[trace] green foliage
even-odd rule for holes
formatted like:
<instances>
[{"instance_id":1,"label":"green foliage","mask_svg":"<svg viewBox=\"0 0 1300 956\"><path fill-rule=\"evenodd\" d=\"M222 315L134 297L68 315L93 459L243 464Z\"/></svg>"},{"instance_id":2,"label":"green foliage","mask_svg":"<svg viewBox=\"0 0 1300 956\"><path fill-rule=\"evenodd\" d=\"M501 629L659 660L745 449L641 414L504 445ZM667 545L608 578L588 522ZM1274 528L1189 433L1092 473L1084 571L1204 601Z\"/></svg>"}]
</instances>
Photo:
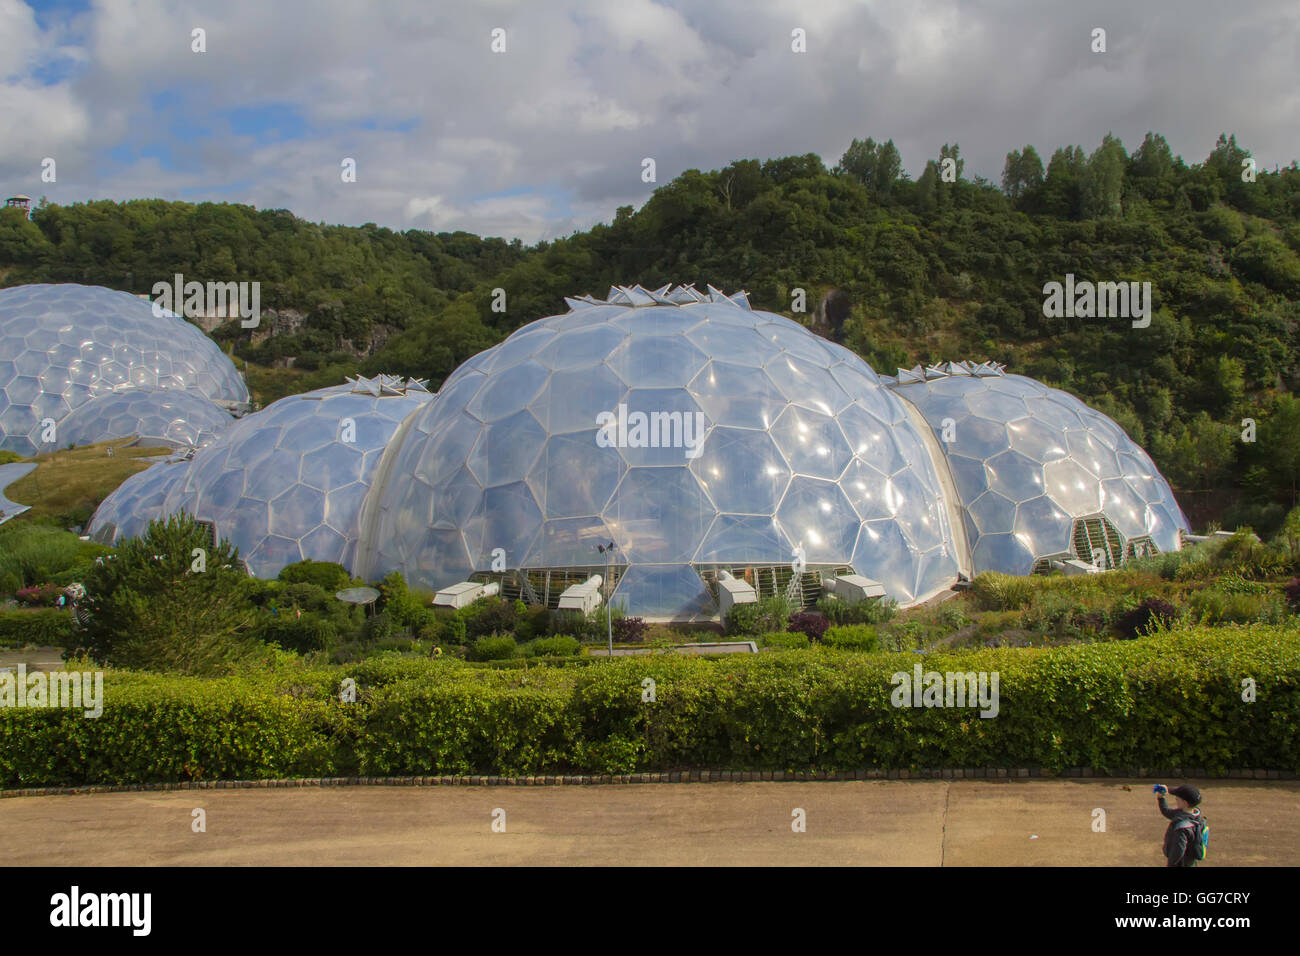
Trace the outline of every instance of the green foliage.
<instances>
[{"instance_id":1,"label":"green foliage","mask_svg":"<svg viewBox=\"0 0 1300 956\"><path fill-rule=\"evenodd\" d=\"M495 669L449 660L376 658L338 670L279 664L212 681L111 671L105 676L104 715L94 720L57 708L0 708L0 785L11 787L295 776L367 775L624 773L688 767L742 770L848 770L866 767L1090 767L1104 774L1198 766L1215 775L1239 767L1300 771L1300 658L1292 628L1256 625L1218 629L1190 626L1135 640L1032 651L994 648L930 654L848 654L825 648L707 660L668 656L599 662L596 666ZM920 663L925 670L999 673L1000 710L997 719L980 720L970 708L894 708L891 675ZM358 701L342 704L337 693L343 675L358 682ZM1243 706L1239 687L1246 676L1257 682L1258 700ZM642 704L642 680L656 680L656 706Z\"/></svg>"},{"instance_id":2,"label":"green foliage","mask_svg":"<svg viewBox=\"0 0 1300 956\"><path fill-rule=\"evenodd\" d=\"M776 632L763 635L760 640L761 646L786 649L808 649L811 645L810 639L806 634L799 632L792 633L784 632Z\"/></svg>"},{"instance_id":3,"label":"green foliage","mask_svg":"<svg viewBox=\"0 0 1300 956\"><path fill-rule=\"evenodd\" d=\"M349 586L351 579L347 571L340 564L329 562L320 562L308 559L285 566L277 576L280 581L288 583L307 583L312 584L332 594Z\"/></svg>"},{"instance_id":4,"label":"green foliage","mask_svg":"<svg viewBox=\"0 0 1300 956\"><path fill-rule=\"evenodd\" d=\"M516 616L517 620L514 631L515 639L522 643L547 635L550 629L551 613L545 606L525 606L521 609L517 601L516 610Z\"/></svg>"},{"instance_id":5,"label":"green foliage","mask_svg":"<svg viewBox=\"0 0 1300 956\"><path fill-rule=\"evenodd\" d=\"M0 647L20 648L26 645L63 647L70 649L78 645L79 631L71 611L51 608L29 610L0 610Z\"/></svg>"},{"instance_id":6,"label":"green foliage","mask_svg":"<svg viewBox=\"0 0 1300 956\"><path fill-rule=\"evenodd\" d=\"M394 571L385 577L379 588L381 595L380 608L397 626L409 628L416 632L422 627L434 624L433 612L422 595L412 592L399 572Z\"/></svg>"},{"instance_id":7,"label":"green foliage","mask_svg":"<svg viewBox=\"0 0 1300 956\"><path fill-rule=\"evenodd\" d=\"M381 612L366 619L362 627L362 638L365 642L377 644L391 640L398 635L399 627L395 620L385 612Z\"/></svg>"},{"instance_id":8,"label":"green foliage","mask_svg":"<svg viewBox=\"0 0 1300 956\"><path fill-rule=\"evenodd\" d=\"M207 530L186 513L151 523L144 537L126 540L114 557L92 567L84 582L88 596L84 603L90 614L85 646L95 661L112 666L203 675L225 672L249 653L248 635L255 615L249 597L252 584L238 561L238 552L225 538L213 547ZM193 571L196 550L206 555L206 571Z\"/></svg>"},{"instance_id":9,"label":"green foliage","mask_svg":"<svg viewBox=\"0 0 1300 956\"><path fill-rule=\"evenodd\" d=\"M579 639L566 635L555 635L555 636L539 638L530 642L526 647L532 656L543 657L566 657L578 654L580 647Z\"/></svg>"},{"instance_id":10,"label":"green foliage","mask_svg":"<svg viewBox=\"0 0 1300 956\"><path fill-rule=\"evenodd\" d=\"M505 660L515 657L518 652L518 647L514 638L510 634L503 635L494 633L477 638L469 647L469 659L477 661L488 661Z\"/></svg>"},{"instance_id":11,"label":"green foliage","mask_svg":"<svg viewBox=\"0 0 1300 956\"><path fill-rule=\"evenodd\" d=\"M876 628L868 625L848 625L829 628L821 640L826 646L845 650L866 651L876 651L879 647L879 636Z\"/></svg>"},{"instance_id":12,"label":"green foliage","mask_svg":"<svg viewBox=\"0 0 1300 956\"><path fill-rule=\"evenodd\" d=\"M1135 607L1118 616L1116 627L1121 636L1132 639L1168 627L1179 618L1178 609L1167 601L1153 597L1147 597Z\"/></svg>"},{"instance_id":13,"label":"green foliage","mask_svg":"<svg viewBox=\"0 0 1300 956\"><path fill-rule=\"evenodd\" d=\"M771 633L787 631L790 617L794 610L789 602L779 595L760 599L755 603L734 605L729 613L726 624L726 633L740 637L750 637Z\"/></svg>"},{"instance_id":14,"label":"green foliage","mask_svg":"<svg viewBox=\"0 0 1300 956\"><path fill-rule=\"evenodd\" d=\"M0 593L12 593L20 588L34 586L66 577L71 580L54 582L67 584L87 573L97 557L112 553L114 549L92 542L82 542L77 535L52 525L22 521L12 521L0 526Z\"/></svg>"},{"instance_id":15,"label":"green foliage","mask_svg":"<svg viewBox=\"0 0 1300 956\"><path fill-rule=\"evenodd\" d=\"M987 610L1014 610L1026 607L1031 599L1033 586L1028 578L1003 574L995 572L986 572L976 576L972 581L970 591L980 605Z\"/></svg>"},{"instance_id":16,"label":"green foliage","mask_svg":"<svg viewBox=\"0 0 1300 956\"><path fill-rule=\"evenodd\" d=\"M496 596L486 596L478 599L458 612L459 618L464 622L468 638L472 640L487 635L498 633L513 633L519 624L521 603L506 600Z\"/></svg>"},{"instance_id":17,"label":"green foliage","mask_svg":"<svg viewBox=\"0 0 1300 956\"><path fill-rule=\"evenodd\" d=\"M267 617L261 622L257 633L261 639L287 650L305 654L327 650L337 644L341 635L335 623L318 615L309 614L299 617L287 613Z\"/></svg>"},{"instance_id":18,"label":"green foliage","mask_svg":"<svg viewBox=\"0 0 1300 956\"><path fill-rule=\"evenodd\" d=\"M816 609L835 625L866 624L878 624L890 621L897 614L897 602L892 598L871 598L851 604L841 601L830 595L822 595L816 605Z\"/></svg>"}]
</instances>

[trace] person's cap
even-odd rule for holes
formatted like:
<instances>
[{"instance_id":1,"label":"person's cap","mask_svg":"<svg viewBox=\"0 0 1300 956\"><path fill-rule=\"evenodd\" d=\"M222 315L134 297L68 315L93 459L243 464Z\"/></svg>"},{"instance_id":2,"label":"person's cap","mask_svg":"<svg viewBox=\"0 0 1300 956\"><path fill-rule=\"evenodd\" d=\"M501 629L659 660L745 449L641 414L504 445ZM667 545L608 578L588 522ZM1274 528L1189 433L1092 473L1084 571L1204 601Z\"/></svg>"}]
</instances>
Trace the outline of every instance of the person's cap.
<instances>
[{"instance_id":1,"label":"person's cap","mask_svg":"<svg viewBox=\"0 0 1300 956\"><path fill-rule=\"evenodd\" d=\"M1174 796L1179 797L1186 801L1189 805L1194 806L1198 805L1201 801L1201 793L1196 787L1189 785L1182 785L1177 787L1170 789L1169 793Z\"/></svg>"}]
</instances>

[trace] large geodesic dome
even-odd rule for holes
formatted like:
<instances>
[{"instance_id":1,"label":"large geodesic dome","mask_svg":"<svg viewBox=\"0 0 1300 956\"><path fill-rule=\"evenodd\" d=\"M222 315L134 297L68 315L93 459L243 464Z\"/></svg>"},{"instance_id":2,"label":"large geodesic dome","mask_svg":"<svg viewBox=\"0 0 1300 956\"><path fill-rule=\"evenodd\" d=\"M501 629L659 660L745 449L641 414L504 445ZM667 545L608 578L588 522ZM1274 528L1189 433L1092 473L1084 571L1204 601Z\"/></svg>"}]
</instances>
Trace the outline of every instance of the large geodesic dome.
<instances>
[{"instance_id":1,"label":"large geodesic dome","mask_svg":"<svg viewBox=\"0 0 1300 956\"><path fill-rule=\"evenodd\" d=\"M0 448L26 455L67 445L59 436L52 444L42 439L44 420L59 425L69 413L96 397L119 389L187 390L218 404L244 405L250 399L244 382L227 356L196 327L168 311L156 317L153 304L129 294L100 287L61 284L21 286L0 290Z\"/></svg>"},{"instance_id":2,"label":"large geodesic dome","mask_svg":"<svg viewBox=\"0 0 1300 956\"><path fill-rule=\"evenodd\" d=\"M87 535L103 544L115 545L127 538L143 536L151 520L165 517L164 504L168 493L174 484L183 477L189 466L188 460L157 462L130 476L101 503L86 528Z\"/></svg>"},{"instance_id":3,"label":"large geodesic dome","mask_svg":"<svg viewBox=\"0 0 1300 956\"><path fill-rule=\"evenodd\" d=\"M129 389L109 392L91 399L71 412L58 426L58 443L61 447L85 445L137 435L142 445L169 445L178 450L204 448L232 423L232 416L198 393L177 389Z\"/></svg>"},{"instance_id":4,"label":"large geodesic dome","mask_svg":"<svg viewBox=\"0 0 1300 956\"><path fill-rule=\"evenodd\" d=\"M751 310L745 296L681 287L647 291L638 286L611 289L608 299L568 299L571 312L531 323L459 367L390 451L367 506L358 572L373 579L395 569L413 583L432 588L504 568L523 569L524 596L541 601L561 583L606 570L598 545L615 544L610 570L618 582L611 599L638 616L678 619L718 615L710 585L721 569L788 593L792 565L857 572L883 584L898 601L911 602L952 584L959 572L958 552L934 460L908 410L859 357L779 315Z\"/></svg>"},{"instance_id":5,"label":"large geodesic dome","mask_svg":"<svg viewBox=\"0 0 1300 956\"><path fill-rule=\"evenodd\" d=\"M611 288L607 299L567 298L570 312L531 323L457 368L434 397L418 382L383 376L286 398L232 424L188 462L154 466L129 480L102 505L89 526L96 539L115 542L143 531L149 519L187 510L237 545L251 572L266 577L301 559L338 562L369 581L399 570L412 584L436 591L467 580L498 583L504 595L555 607L563 592L599 573L602 597L652 620L718 619L727 576L806 606L827 586L853 597L880 589L902 604L916 603L972 574L992 570L1020 574L1060 567L1073 573L1118 566L1138 554L1179 549L1188 522L1149 457L1110 419L1069 395L991 364L952 363L880 377L854 354L783 317L750 309L744 293L632 286ZM100 421L96 403L84 414Z\"/></svg>"},{"instance_id":6,"label":"large geodesic dome","mask_svg":"<svg viewBox=\"0 0 1300 956\"><path fill-rule=\"evenodd\" d=\"M975 570L1027 574L1051 559L1073 559L1113 568L1136 554L1177 550L1188 524L1169 487L1148 456L1113 420L1066 393L1020 375L1008 375L996 364L946 363L923 370L900 371L896 393L919 409L938 438L962 502Z\"/></svg>"},{"instance_id":7,"label":"large geodesic dome","mask_svg":"<svg viewBox=\"0 0 1300 956\"><path fill-rule=\"evenodd\" d=\"M208 446L197 453L182 476L169 488L162 514L184 511L212 526L215 539L229 538L239 549L241 558L254 575L273 578L284 566L307 558L353 566L361 507L382 454L404 417L433 397L422 382L382 376L286 397L234 423Z\"/></svg>"}]
</instances>

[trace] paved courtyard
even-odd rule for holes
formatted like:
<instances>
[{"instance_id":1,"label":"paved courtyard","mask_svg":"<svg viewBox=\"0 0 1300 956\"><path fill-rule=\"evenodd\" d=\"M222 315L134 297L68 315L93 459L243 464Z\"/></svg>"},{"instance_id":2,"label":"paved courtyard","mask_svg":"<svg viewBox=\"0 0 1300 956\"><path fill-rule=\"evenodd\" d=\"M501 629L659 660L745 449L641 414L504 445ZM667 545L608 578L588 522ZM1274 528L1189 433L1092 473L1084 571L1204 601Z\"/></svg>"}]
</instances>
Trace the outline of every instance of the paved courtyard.
<instances>
[{"instance_id":1,"label":"paved courtyard","mask_svg":"<svg viewBox=\"0 0 1300 956\"><path fill-rule=\"evenodd\" d=\"M1164 822L1157 811L1149 780L953 780L734 783L525 787L352 787L141 792L0 798L0 832L9 866L66 865L838 865L935 866L992 865L1159 866ZM1210 865L1282 866L1300 859L1300 782L1198 781L1213 833ZM206 811L206 832L193 832L194 809ZM1105 832L1093 832L1096 809L1104 810ZM494 811L504 811L504 832L493 832ZM795 810L802 810L805 832L794 832Z\"/></svg>"}]
</instances>

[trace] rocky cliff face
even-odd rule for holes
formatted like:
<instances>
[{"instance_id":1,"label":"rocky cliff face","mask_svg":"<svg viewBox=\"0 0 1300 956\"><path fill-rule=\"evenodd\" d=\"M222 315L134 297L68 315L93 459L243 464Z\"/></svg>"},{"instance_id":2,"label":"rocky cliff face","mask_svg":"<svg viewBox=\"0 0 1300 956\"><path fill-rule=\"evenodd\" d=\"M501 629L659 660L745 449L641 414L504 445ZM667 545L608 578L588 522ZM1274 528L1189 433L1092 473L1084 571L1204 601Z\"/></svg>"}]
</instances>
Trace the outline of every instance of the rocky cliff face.
<instances>
[{"instance_id":1,"label":"rocky cliff face","mask_svg":"<svg viewBox=\"0 0 1300 956\"><path fill-rule=\"evenodd\" d=\"M251 343L257 344L274 335L287 334L294 334L301 330L307 320L307 314L293 309L267 309L262 312L261 321L258 327L252 330Z\"/></svg>"}]
</instances>

